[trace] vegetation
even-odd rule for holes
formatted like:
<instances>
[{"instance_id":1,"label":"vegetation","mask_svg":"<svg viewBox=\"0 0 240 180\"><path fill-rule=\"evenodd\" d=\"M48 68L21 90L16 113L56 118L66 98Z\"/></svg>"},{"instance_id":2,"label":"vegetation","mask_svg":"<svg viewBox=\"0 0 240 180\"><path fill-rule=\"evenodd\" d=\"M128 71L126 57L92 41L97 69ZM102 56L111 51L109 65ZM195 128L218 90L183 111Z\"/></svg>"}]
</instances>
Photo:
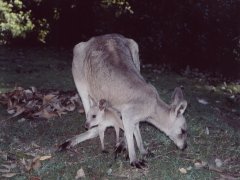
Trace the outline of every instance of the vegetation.
<instances>
[{"instance_id":1,"label":"vegetation","mask_svg":"<svg viewBox=\"0 0 240 180\"><path fill-rule=\"evenodd\" d=\"M0 43L2 44L6 43L10 41L14 38L20 37L25 38L27 33L28 32L32 30L33 30L34 26L31 19L30 14L31 16L31 11L23 9L25 8L21 0L15 0L8 3L4 1L0 0L0 22L1 20L0 27Z\"/></svg>"},{"instance_id":2,"label":"vegetation","mask_svg":"<svg viewBox=\"0 0 240 180\"><path fill-rule=\"evenodd\" d=\"M210 70L214 72L220 72L225 74L238 76L240 65L240 56L239 11L240 5L238 1L226 0L216 0L210 1L204 0L198 1L186 0L182 1L174 0L153 0L150 2L143 0L94 0L90 1L60 0L51 1L47 0L35 0L31 1L23 0L0 0L0 35L2 44L14 44L16 45L45 43L46 45L71 46L81 41L84 41L93 36L108 33L121 33L136 40L140 46L141 57L143 58L143 63L152 63L156 64L169 63L178 67L185 67L187 66Z\"/></svg>"}]
</instances>

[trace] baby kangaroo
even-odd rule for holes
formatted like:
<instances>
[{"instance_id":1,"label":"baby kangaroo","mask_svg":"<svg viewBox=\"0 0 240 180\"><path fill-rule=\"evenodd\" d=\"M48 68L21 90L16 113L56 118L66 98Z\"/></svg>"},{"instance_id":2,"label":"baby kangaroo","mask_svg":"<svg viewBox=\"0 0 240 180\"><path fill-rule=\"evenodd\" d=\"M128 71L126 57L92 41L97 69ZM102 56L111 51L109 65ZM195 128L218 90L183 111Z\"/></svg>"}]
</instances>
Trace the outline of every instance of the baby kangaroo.
<instances>
[{"instance_id":1,"label":"baby kangaroo","mask_svg":"<svg viewBox=\"0 0 240 180\"><path fill-rule=\"evenodd\" d=\"M61 151L67 149L76 145L86 140L94 138L98 136L100 137L102 152L108 152L105 150L104 143L104 134L105 130L109 127L114 127L114 128L116 132L116 141L118 145L119 139L119 135L120 129L123 129L123 126L121 118L119 113L111 107L109 107L107 102L105 99L101 99L98 103L98 105L90 96L89 99L91 105L90 109L87 114L87 119L85 125L85 129L86 127L87 131L79 135L75 136L59 146L59 151Z\"/></svg>"},{"instance_id":2,"label":"baby kangaroo","mask_svg":"<svg viewBox=\"0 0 240 180\"><path fill-rule=\"evenodd\" d=\"M115 158L117 157L117 153L119 153L122 151L127 150L127 147L125 142L126 138L125 137L119 141L119 135L120 129L124 130L123 128L123 124L121 118L121 114L109 105L109 104L105 99L101 99L98 103L98 105L89 95L90 108L86 116L87 118L86 122L85 123L85 127L87 131L79 135L74 136L73 138L69 139L65 142L59 146L58 151L62 151L66 149L68 149L75 146L80 143L86 140L94 138L98 136L100 137L102 152L108 152L105 150L104 143L104 134L105 130L109 127L114 127L116 134L116 147L117 147L115 154ZM137 144L137 145L140 151L141 155L147 155L149 152L145 150L144 146L143 145L142 138L140 133L139 126L137 126L135 132L134 130L134 134ZM121 148L119 150L118 147L119 147Z\"/></svg>"},{"instance_id":3,"label":"baby kangaroo","mask_svg":"<svg viewBox=\"0 0 240 180\"><path fill-rule=\"evenodd\" d=\"M119 114L116 110L109 106L108 102L104 99L102 99L96 104L94 100L90 97L89 96L91 106L90 110L87 114L87 119L85 123L85 127L87 130L91 130L93 128L97 127L98 129L98 133L100 138L102 150L104 152L108 152L105 150L104 143L104 134L106 130L108 127L112 127L115 129L116 135L116 144L120 143L119 142L119 137L120 129L123 129L123 126L120 113Z\"/></svg>"}]
</instances>

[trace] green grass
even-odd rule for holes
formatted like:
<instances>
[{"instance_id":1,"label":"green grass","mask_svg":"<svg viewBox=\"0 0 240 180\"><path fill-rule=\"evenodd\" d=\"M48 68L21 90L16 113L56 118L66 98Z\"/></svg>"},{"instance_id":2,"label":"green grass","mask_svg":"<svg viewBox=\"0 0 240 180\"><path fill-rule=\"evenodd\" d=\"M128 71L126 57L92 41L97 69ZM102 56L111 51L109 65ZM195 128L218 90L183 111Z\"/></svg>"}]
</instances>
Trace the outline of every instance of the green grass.
<instances>
[{"instance_id":1,"label":"green grass","mask_svg":"<svg viewBox=\"0 0 240 180\"><path fill-rule=\"evenodd\" d=\"M10 171L19 173L11 179L17 180L38 177L42 179L74 179L78 169L83 168L87 179L195 179L212 179L219 178L221 174L233 176L240 173L240 110L239 102L229 101L229 96L240 93L239 85L235 83L224 84L224 82L214 85L215 90L212 92L212 85L205 80L201 80L180 75L173 72L153 73L152 68L146 68L142 70L143 76L157 88L162 99L169 102L172 92L176 86L183 85L186 98L189 103L185 116L187 120L190 137L188 138L189 146L185 152L178 151L172 141L157 129L145 123L141 124L141 131L145 145L150 150L156 155L146 159L148 162L148 168L141 170L133 168L129 165L129 161L122 155L115 161L113 153L115 141L114 131L110 128L106 133L106 148L111 152L108 154L101 154L100 142L98 138L90 140L80 144L72 151L57 153L55 151L58 145L74 135L85 131L82 126L85 120L85 116L75 112L50 120L38 120L19 122L20 117L4 121L9 117L4 106L0 106L0 164L16 163L18 165ZM5 92L12 89L16 85L26 88L32 86L42 89L74 90L75 86L73 82L71 72L72 50L68 49L46 48L6 48L0 47L0 91ZM21 164L22 159L28 160L38 155L40 156L52 154L52 158L41 162L40 168L27 172ZM196 161L206 161L210 165L214 166L216 158L226 161L220 169L222 173L207 168L197 169L193 166ZM197 98L205 99L210 103L206 105L198 103ZM179 168L187 168L192 167L186 174L181 174ZM5 160L3 153L14 160ZM206 134L206 128L209 128L209 134ZM222 88L223 84L227 88Z\"/></svg>"}]
</instances>

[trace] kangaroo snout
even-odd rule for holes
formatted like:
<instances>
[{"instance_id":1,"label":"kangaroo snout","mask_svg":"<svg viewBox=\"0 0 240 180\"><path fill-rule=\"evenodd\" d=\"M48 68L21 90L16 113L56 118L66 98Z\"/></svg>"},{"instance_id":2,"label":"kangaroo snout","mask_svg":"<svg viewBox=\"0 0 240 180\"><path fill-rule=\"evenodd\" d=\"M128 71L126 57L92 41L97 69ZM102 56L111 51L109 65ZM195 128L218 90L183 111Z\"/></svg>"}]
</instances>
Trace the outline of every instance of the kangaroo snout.
<instances>
[{"instance_id":1,"label":"kangaroo snout","mask_svg":"<svg viewBox=\"0 0 240 180\"><path fill-rule=\"evenodd\" d=\"M87 121L84 125L85 130L89 130L90 125Z\"/></svg>"},{"instance_id":2,"label":"kangaroo snout","mask_svg":"<svg viewBox=\"0 0 240 180\"><path fill-rule=\"evenodd\" d=\"M178 145L176 144L178 149L181 149L179 150L183 151L188 148L187 147L187 145L188 147L187 142L182 143L184 144Z\"/></svg>"},{"instance_id":3,"label":"kangaroo snout","mask_svg":"<svg viewBox=\"0 0 240 180\"><path fill-rule=\"evenodd\" d=\"M183 151L187 148L188 144L187 146L187 142L186 141L180 149Z\"/></svg>"}]
</instances>

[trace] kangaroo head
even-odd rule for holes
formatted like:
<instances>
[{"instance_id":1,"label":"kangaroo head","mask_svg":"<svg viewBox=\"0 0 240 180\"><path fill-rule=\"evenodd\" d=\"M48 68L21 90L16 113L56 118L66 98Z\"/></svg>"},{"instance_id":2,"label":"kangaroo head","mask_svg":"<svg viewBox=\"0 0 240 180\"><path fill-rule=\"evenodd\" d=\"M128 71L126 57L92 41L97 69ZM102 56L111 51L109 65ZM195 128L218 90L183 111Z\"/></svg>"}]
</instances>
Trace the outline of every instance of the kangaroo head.
<instances>
[{"instance_id":1,"label":"kangaroo head","mask_svg":"<svg viewBox=\"0 0 240 180\"><path fill-rule=\"evenodd\" d=\"M170 138L170 139L174 141L174 142L178 148L184 150L187 146L187 141L186 143L187 135L187 126L185 118L183 115L184 112L187 106L187 101L183 99L183 95L181 89L182 88L175 88L172 98L171 108L169 114L168 129L166 133Z\"/></svg>"},{"instance_id":2,"label":"kangaroo head","mask_svg":"<svg viewBox=\"0 0 240 180\"><path fill-rule=\"evenodd\" d=\"M87 114L87 119L85 123L85 128L88 129L92 128L92 127L96 126L104 120L105 118L104 119L105 110L107 106L107 101L105 99L101 99L97 104L89 95L90 108L89 112Z\"/></svg>"}]
</instances>

